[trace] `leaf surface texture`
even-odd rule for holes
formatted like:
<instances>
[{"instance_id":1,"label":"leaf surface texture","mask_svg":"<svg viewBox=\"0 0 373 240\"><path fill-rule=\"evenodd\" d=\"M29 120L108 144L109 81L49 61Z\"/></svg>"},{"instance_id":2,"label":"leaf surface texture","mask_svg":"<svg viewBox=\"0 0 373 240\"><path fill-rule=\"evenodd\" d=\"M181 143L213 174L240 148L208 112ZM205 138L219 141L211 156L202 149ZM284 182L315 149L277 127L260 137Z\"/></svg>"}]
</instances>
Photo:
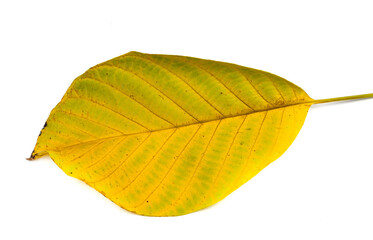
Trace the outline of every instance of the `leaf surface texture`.
<instances>
[{"instance_id":1,"label":"leaf surface texture","mask_svg":"<svg viewBox=\"0 0 373 240\"><path fill-rule=\"evenodd\" d=\"M93 67L75 79L61 101L52 111L39 137L31 158L37 158L47 153L66 174L82 180L125 209L138 214L152 216L173 216L187 214L207 207L223 199L284 153L291 144L302 127L312 100L301 88L280 77L267 72L226 63L181 56L146 54L131 52Z\"/></svg>"}]
</instances>

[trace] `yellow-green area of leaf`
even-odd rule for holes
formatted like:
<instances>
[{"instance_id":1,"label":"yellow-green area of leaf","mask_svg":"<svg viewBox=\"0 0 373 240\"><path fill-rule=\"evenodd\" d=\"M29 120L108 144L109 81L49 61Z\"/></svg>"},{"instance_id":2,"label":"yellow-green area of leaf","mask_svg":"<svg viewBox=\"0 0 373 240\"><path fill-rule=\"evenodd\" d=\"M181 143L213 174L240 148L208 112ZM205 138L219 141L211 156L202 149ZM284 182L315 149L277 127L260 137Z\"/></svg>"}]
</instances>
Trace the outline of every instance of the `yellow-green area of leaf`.
<instances>
[{"instance_id":1,"label":"yellow-green area of leaf","mask_svg":"<svg viewBox=\"0 0 373 240\"><path fill-rule=\"evenodd\" d=\"M301 88L282 78L267 72L232 64L181 56L146 54L131 52L93 67L74 80L59 104L53 109L40 134L30 160L48 154L59 167L67 174L83 181L126 210L142 215L155 216L173 216L187 214L207 207L221 200L254 176L269 164L281 156L291 144L301 129L309 108L312 104L343 100L373 97L373 94L320 100L313 100Z\"/></svg>"}]
</instances>

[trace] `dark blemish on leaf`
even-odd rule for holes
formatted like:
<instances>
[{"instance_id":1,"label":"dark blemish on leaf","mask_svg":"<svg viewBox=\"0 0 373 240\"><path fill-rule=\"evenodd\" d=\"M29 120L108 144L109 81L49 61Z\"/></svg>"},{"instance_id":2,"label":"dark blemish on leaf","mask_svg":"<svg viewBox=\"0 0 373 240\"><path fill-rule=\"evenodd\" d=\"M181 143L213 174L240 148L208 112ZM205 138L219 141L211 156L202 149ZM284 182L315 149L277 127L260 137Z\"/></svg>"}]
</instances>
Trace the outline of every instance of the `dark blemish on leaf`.
<instances>
[{"instance_id":1,"label":"dark blemish on leaf","mask_svg":"<svg viewBox=\"0 0 373 240\"><path fill-rule=\"evenodd\" d=\"M105 75L108 75L108 72L106 72Z\"/></svg>"},{"instance_id":2,"label":"dark blemish on leaf","mask_svg":"<svg viewBox=\"0 0 373 240\"><path fill-rule=\"evenodd\" d=\"M220 92L221 95L224 93Z\"/></svg>"},{"instance_id":3,"label":"dark blemish on leaf","mask_svg":"<svg viewBox=\"0 0 373 240\"><path fill-rule=\"evenodd\" d=\"M147 200L146 202L148 203L150 201Z\"/></svg>"},{"instance_id":4,"label":"dark blemish on leaf","mask_svg":"<svg viewBox=\"0 0 373 240\"><path fill-rule=\"evenodd\" d=\"M244 143L245 142L240 142L240 145L243 145Z\"/></svg>"},{"instance_id":5,"label":"dark blemish on leaf","mask_svg":"<svg viewBox=\"0 0 373 240\"><path fill-rule=\"evenodd\" d=\"M34 160L34 157L36 156L33 155L35 150L33 150L29 158L26 158L26 160Z\"/></svg>"},{"instance_id":6,"label":"dark blemish on leaf","mask_svg":"<svg viewBox=\"0 0 373 240\"><path fill-rule=\"evenodd\" d=\"M47 122L45 122L45 123L42 129L43 129L47 126Z\"/></svg>"}]
</instances>

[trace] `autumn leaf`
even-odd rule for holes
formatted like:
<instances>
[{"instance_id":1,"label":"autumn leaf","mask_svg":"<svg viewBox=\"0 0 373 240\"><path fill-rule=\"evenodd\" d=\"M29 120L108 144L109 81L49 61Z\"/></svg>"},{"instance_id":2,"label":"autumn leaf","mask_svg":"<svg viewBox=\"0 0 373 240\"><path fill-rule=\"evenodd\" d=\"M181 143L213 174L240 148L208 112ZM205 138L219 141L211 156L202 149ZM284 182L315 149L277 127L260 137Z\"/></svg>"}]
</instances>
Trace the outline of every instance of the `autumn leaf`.
<instances>
[{"instance_id":1,"label":"autumn leaf","mask_svg":"<svg viewBox=\"0 0 373 240\"><path fill-rule=\"evenodd\" d=\"M207 207L223 199L283 154L295 139L303 124L309 108L312 104L335 101L373 97L373 94L320 100L313 100L301 88L286 80L270 73L237 65L214 61L180 56L146 54L131 52L93 67L74 80L61 101L52 111L40 134L30 159L35 159L48 154L59 167L68 175L82 180L125 209L138 214L152 216L173 216L187 214Z\"/></svg>"}]
</instances>

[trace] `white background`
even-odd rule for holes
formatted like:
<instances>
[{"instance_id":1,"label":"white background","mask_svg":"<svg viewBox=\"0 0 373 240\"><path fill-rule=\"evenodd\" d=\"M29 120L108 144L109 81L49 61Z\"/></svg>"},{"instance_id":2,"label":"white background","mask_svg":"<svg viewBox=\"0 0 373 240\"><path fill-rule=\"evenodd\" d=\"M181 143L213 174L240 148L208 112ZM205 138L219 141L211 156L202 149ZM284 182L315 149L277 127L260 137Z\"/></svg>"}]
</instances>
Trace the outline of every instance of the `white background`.
<instances>
[{"instance_id":1,"label":"white background","mask_svg":"<svg viewBox=\"0 0 373 240\"><path fill-rule=\"evenodd\" d=\"M123 210L83 183L66 175L47 157L34 161L26 161L32 150L39 132L53 107L57 104L72 81L90 67L129 51L184 55L230 62L271 72L286 78L301 87L314 99L335 97L373 92L373 7L371 1L264 1L191 1L1 1L0 8L1 125L0 192L0 239L261 239L373 239L373 124L373 100L368 100L315 106L311 108L302 130L293 144L284 155L235 192L216 205L203 211L179 217L159 218L138 216Z\"/></svg>"}]
</instances>

